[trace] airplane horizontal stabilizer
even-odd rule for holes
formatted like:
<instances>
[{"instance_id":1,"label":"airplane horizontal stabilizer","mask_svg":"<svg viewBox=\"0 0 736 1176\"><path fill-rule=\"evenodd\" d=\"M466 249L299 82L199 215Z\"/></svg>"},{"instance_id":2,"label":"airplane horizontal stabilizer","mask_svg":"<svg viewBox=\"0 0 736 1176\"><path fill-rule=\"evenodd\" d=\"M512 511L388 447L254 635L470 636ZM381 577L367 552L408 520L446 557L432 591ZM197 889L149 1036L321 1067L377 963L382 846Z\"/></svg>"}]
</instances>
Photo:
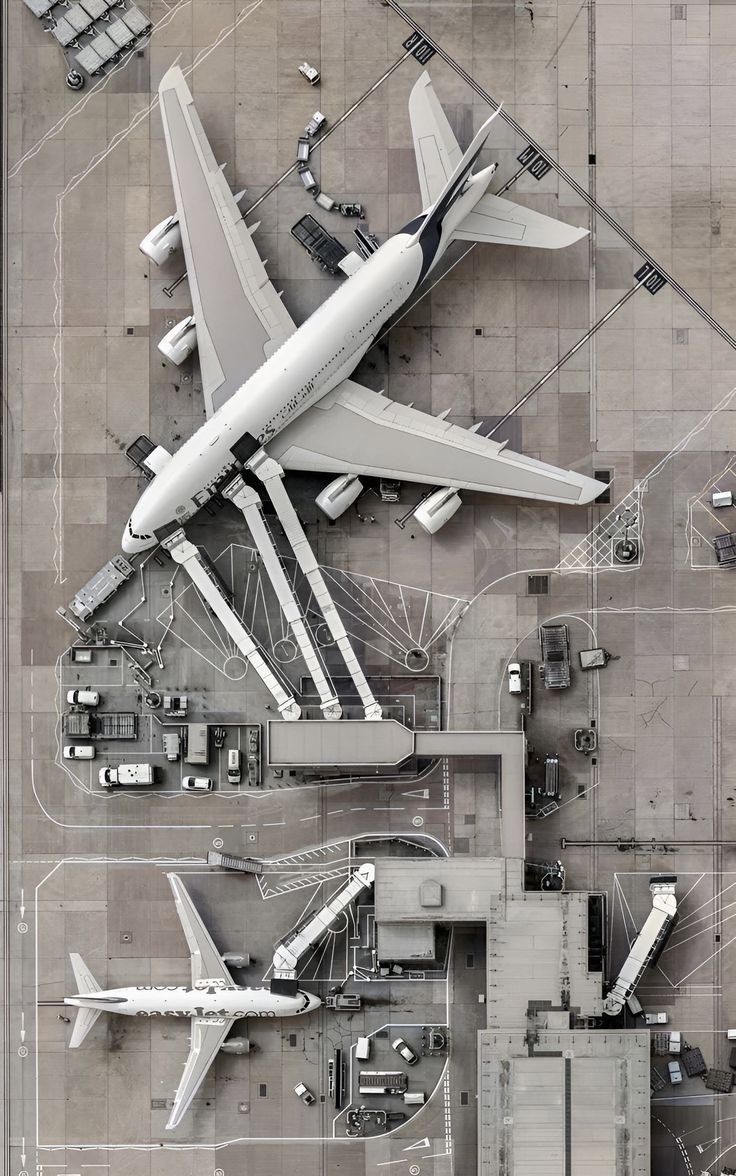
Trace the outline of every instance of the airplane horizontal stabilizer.
<instances>
[{"instance_id":1,"label":"airplane horizontal stabilizer","mask_svg":"<svg viewBox=\"0 0 736 1176\"><path fill-rule=\"evenodd\" d=\"M81 1045L97 1021L102 1010L80 1007L77 1012L72 1034L69 1043L69 1048L76 1048Z\"/></svg>"},{"instance_id":2,"label":"airplane horizontal stabilizer","mask_svg":"<svg viewBox=\"0 0 736 1176\"><path fill-rule=\"evenodd\" d=\"M102 990L100 986L90 971L87 967L79 954L75 953L70 953L70 959L74 975L77 988L78 995L91 995Z\"/></svg>"},{"instance_id":3,"label":"airplane horizontal stabilizer","mask_svg":"<svg viewBox=\"0 0 736 1176\"><path fill-rule=\"evenodd\" d=\"M70 960L76 983L77 992L78 996L91 996L101 991L100 986L78 953L70 953ZM69 1044L69 1048L76 1048L81 1045L96 1022L102 1010L98 1009L79 1007Z\"/></svg>"},{"instance_id":4,"label":"airplane horizontal stabilizer","mask_svg":"<svg viewBox=\"0 0 736 1176\"><path fill-rule=\"evenodd\" d=\"M588 230L568 224L487 192L453 231L453 239L539 248L556 249L568 246L588 235Z\"/></svg>"}]
</instances>

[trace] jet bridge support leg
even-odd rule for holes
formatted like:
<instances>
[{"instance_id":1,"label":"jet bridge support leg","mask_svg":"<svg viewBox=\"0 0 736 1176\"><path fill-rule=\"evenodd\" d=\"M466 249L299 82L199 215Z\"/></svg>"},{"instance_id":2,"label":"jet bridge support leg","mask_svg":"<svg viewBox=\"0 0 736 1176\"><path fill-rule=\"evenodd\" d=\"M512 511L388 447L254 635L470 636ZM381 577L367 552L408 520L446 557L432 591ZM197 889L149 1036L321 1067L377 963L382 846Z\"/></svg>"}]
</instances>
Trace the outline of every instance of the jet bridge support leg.
<instances>
[{"instance_id":1,"label":"jet bridge support leg","mask_svg":"<svg viewBox=\"0 0 736 1176\"><path fill-rule=\"evenodd\" d=\"M342 714L342 709L333 689L328 681L320 658L313 644L296 597L287 577L278 552L263 514L261 499L254 489L246 485L242 477L239 475L221 491L242 513L278 597L282 612L293 633L316 688L320 698L320 708L327 719L338 720Z\"/></svg>"},{"instance_id":2,"label":"jet bridge support leg","mask_svg":"<svg viewBox=\"0 0 736 1176\"><path fill-rule=\"evenodd\" d=\"M383 711L372 693L352 646L305 533L283 484L284 471L280 465L263 450L259 450L247 463L247 468L253 472L265 486L298 563L308 581L334 640L338 647L363 705L365 720L381 720Z\"/></svg>"},{"instance_id":3,"label":"jet bridge support leg","mask_svg":"<svg viewBox=\"0 0 736 1176\"><path fill-rule=\"evenodd\" d=\"M282 718L289 720L299 719L301 711L294 698L288 694L262 654L252 636L235 613L203 562L196 546L187 539L183 529L179 529L161 542L175 562L183 566L209 606L218 618L247 661L253 668L274 699Z\"/></svg>"}]
</instances>

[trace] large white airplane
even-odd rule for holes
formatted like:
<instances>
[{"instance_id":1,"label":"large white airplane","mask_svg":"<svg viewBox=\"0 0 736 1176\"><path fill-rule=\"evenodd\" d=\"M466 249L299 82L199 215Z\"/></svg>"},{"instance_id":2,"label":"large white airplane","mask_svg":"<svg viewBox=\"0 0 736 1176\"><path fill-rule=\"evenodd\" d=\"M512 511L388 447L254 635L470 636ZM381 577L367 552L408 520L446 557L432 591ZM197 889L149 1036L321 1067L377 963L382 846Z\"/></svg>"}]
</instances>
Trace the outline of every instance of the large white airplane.
<instances>
[{"instance_id":1,"label":"large white airplane","mask_svg":"<svg viewBox=\"0 0 736 1176\"><path fill-rule=\"evenodd\" d=\"M322 1002L316 995L299 989L295 995L282 994L266 988L241 987L234 982L223 957L216 948L180 878L174 874L168 874L176 907L191 955L191 986L173 985L140 985L103 991L78 954L71 953L70 958L78 990L76 995L65 998L65 1004L79 1008L69 1044L72 1049L80 1046L103 1011L133 1016L191 1017L190 1049L166 1128L171 1130L177 1127L204 1080L218 1052L244 1053L245 1043L237 1038L226 1043L225 1038L237 1019L252 1017L281 1017L303 1015L319 1007Z\"/></svg>"},{"instance_id":2,"label":"large white airplane","mask_svg":"<svg viewBox=\"0 0 736 1176\"><path fill-rule=\"evenodd\" d=\"M336 474L331 518L354 502L362 474L440 486L438 518L447 519L459 505L458 490L484 491L569 504L589 503L604 489L603 484L578 472L561 469L507 450L500 443L393 401L356 383L349 376L388 320L409 300L455 239L557 249L578 241L588 233L488 193L494 166L473 171L496 114L485 122L463 155L426 73L416 83L408 101L424 211L371 255L300 327L296 326L269 279L248 227L209 145L180 68L168 70L158 90L177 212L150 232L140 247L155 262L183 245L194 317L182 327L198 348L207 420L173 455L160 447L150 463L157 473L134 507L123 536L123 549L131 554L157 545L159 533L190 518L235 473L270 456L284 469Z\"/></svg>"}]
</instances>

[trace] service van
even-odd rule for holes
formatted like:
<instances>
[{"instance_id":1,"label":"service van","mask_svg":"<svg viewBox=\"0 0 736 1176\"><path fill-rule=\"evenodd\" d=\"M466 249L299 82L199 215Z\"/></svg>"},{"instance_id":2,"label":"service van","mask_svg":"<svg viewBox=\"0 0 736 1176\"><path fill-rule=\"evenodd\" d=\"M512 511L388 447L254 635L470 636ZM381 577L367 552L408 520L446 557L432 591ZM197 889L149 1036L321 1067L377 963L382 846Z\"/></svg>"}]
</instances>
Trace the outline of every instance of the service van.
<instances>
[{"instance_id":1,"label":"service van","mask_svg":"<svg viewBox=\"0 0 736 1176\"><path fill-rule=\"evenodd\" d=\"M358 1037L356 1047L356 1061L363 1062L370 1060L371 1048L371 1040L367 1037Z\"/></svg>"},{"instance_id":2,"label":"service van","mask_svg":"<svg viewBox=\"0 0 736 1176\"><path fill-rule=\"evenodd\" d=\"M92 707L97 707L100 702L100 695L98 691L86 689L75 689L67 691L67 704Z\"/></svg>"},{"instance_id":3,"label":"service van","mask_svg":"<svg viewBox=\"0 0 736 1176\"><path fill-rule=\"evenodd\" d=\"M227 779L229 784L236 785L241 782L241 772L242 754L240 749L236 748L230 748L227 754Z\"/></svg>"},{"instance_id":4,"label":"service van","mask_svg":"<svg viewBox=\"0 0 736 1176\"><path fill-rule=\"evenodd\" d=\"M63 758L69 760L83 760L81 759L92 760L95 756L95 750L94 746L88 745L65 745L63 749Z\"/></svg>"}]
</instances>

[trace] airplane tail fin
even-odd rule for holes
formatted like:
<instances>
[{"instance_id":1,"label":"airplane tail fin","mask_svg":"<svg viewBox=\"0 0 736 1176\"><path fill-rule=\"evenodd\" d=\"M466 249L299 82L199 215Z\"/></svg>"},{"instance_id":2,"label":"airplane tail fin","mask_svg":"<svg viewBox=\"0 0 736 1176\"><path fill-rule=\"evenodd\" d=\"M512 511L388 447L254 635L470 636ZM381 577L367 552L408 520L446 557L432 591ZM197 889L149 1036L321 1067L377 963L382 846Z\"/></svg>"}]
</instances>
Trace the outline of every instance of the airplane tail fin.
<instances>
[{"instance_id":1,"label":"airplane tail fin","mask_svg":"<svg viewBox=\"0 0 736 1176\"><path fill-rule=\"evenodd\" d=\"M556 249L568 246L588 235L588 230L567 224L528 208L486 192L453 231L453 239L539 248Z\"/></svg>"},{"instance_id":2,"label":"airplane tail fin","mask_svg":"<svg viewBox=\"0 0 736 1176\"><path fill-rule=\"evenodd\" d=\"M409 101L409 109L423 208L429 215L425 220L440 221L464 189L470 172L488 137L492 122L499 112L495 111L479 130L467 151L463 154L433 87L426 70L413 87ZM588 230L568 225L555 219L486 192L451 230L453 239L541 248L560 248L570 245L587 235Z\"/></svg>"},{"instance_id":3,"label":"airplane tail fin","mask_svg":"<svg viewBox=\"0 0 736 1176\"><path fill-rule=\"evenodd\" d=\"M70 959L79 996L93 995L101 990L99 985L79 954L70 952ZM76 1048L81 1045L99 1017L102 1010L90 1008L78 1007L76 1018L69 1044L69 1048Z\"/></svg>"},{"instance_id":4,"label":"airplane tail fin","mask_svg":"<svg viewBox=\"0 0 736 1176\"><path fill-rule=\"evenodd\" d=\"M412 131L423 209L430 208L441 194L449 178L454 172L462 157L462 152L434 90L429 74L425 71L413 87L409 99L409 114Z\"/></svg>"},{"instance_id":5,"label":"airplane tail fin","mask_svg":"<svg viewBox=\"0 0 736 1176\"><path fill-rule=\"evenodd\" d=\"M459 146L433 88L429 75L425 72L412 89L409 102L409 111L424 211L430 210L435 217L442 215L451 205L463 189L467 177L485 144L493 121L498 115L500 108L493 112L476 134L465 154Z\"/></svg>"}]
</instances>

